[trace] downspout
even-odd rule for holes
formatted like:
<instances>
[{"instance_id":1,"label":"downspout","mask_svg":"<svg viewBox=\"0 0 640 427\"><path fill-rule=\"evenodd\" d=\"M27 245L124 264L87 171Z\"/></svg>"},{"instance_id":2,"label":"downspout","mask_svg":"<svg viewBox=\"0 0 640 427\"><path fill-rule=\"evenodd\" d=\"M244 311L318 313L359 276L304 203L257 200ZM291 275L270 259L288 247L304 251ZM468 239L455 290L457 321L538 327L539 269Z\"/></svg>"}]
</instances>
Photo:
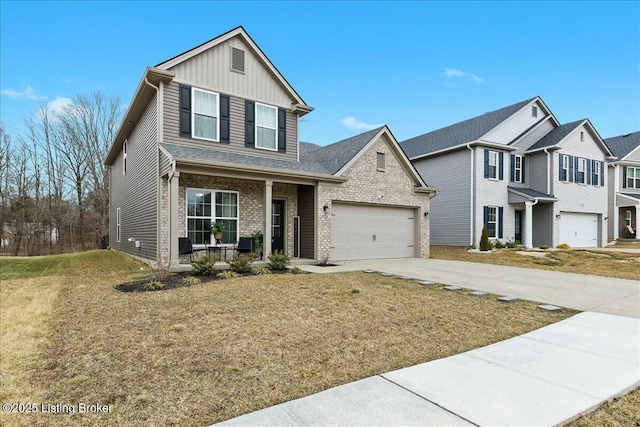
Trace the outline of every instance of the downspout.
<instances>
[{"instance_id":1,"label":"downspout","mask_svg":"<svg viewBox=\"0 0 640 427\"><path fill-rule=\"evenodd\" d=\"M471 144L467 144L466 146L470 151L470 174L471 178L470 187L470 227L469 233L470 245L472 248L475 244L474 234L475 228L475 193L474 189L475 183L475 178L474 155L474 150L471 146Z\"/></svg>"},{"instance_id":2,"label":"downspout","mask_svg":"<svg viewBox=\"0 0 640 427\"><path fill-rule=\"evenodd\" d=\"M161 129L160 106L160 87L153 85L148 79L145 75L144 80L145 83L156 91L156 129L156 173L157 173L156 194L156 262L161 263L161 228L159 223L160 219L161 199L161 184L160 173L159 150L159 144Z\"/></svg>"}]
</instances>

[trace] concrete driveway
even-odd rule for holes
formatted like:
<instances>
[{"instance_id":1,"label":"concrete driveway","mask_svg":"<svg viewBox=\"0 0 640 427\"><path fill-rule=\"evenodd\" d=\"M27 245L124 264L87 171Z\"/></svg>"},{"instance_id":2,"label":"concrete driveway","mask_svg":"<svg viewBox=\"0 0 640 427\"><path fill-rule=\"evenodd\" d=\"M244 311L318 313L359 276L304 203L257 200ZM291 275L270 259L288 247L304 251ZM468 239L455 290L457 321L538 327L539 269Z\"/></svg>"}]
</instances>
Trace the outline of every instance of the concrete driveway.
<instances>
[{"instance_id":1,"label":"concrete driveway","mask_svg":"<svg viewBox=\"0 0 640 427\"><path fill-rule=\"evenodd\" d=\"M425 280L503 295L580 310L640 318L640 281L629 280L587 275L458 261L430 259L407 258L402 259L351 261L343 263L339 266L333 267L299 266L306 270L316 272L334 272L372 269Z\"/></svg>"}]
</instances>

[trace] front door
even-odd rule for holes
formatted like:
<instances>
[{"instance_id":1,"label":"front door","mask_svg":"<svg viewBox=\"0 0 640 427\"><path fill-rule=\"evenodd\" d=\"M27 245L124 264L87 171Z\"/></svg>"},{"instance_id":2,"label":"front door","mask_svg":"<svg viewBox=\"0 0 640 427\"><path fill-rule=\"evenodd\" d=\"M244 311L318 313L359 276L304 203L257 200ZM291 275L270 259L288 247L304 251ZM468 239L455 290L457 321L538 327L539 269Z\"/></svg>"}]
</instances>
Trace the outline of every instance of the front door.
<instances>
[{"instance_id":1,"label":"front door","mask_svg":"<svg viewBox=\"0 0 640 427\"><path fill-rule=\"evenodd\" d=\"M272 200L272 226L271 230L272 240L272 252L276 253L275 250L284 251L285 216L284 200Z\"/></svg>"},{"instance_id":2,"label":"front door","mask_svg":"<svg viewBox=\"0 0 640 427\"><path fill-rule=\"evenodd\" d=\"M515 211L515 216L514 223L515 227L514 234L514 238L518 243L522 243L522 233L521 229L522 215L522 211Z\"/></svg>"}]
</instances>

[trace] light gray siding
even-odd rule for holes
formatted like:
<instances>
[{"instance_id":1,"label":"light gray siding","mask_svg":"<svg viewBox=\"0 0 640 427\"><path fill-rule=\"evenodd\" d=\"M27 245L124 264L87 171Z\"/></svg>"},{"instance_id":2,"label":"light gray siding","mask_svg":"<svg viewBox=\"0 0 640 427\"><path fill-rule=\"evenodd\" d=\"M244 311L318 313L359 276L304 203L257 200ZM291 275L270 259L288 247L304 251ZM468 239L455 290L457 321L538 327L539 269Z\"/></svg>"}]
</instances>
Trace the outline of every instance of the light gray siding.
<instances>
[{"instance_id":1,"label":"light gray siding","mask_svg":"<svg viewBox=\"0 0 640 427\"><path fill-rule=\"evenodd\" d=\"M545 193L547 192L548 175L547 170L547 153L539 153L526 156L526 182L528 187L537 191Z\"/></svg>"},{"instance_id":2,"label":"light gray siding","mask_svg":"<svg viewBox=\"0 0 640 427\"><path fill-rule=\"evenodd\" d=\"M513 146L518 148L514 154L520 154L541 139L548 133L553 130L555 126L550 119L546 119L518 141Z\"/></svg>"},{"instance_id":3,"label":"light gray siding","mask_svg":"<svg viewBox=\"0 0 640 427\"><path fill-rule=\"evenodd\" d=\"M634 161L640 161L640 147L638 147L627 155L625 159L625 160Z\"/></svg>"},{"instance_id":4,"label":"light gray siding","mask_svg":"<svg viewBox=\"0 0 640 427\"><path fill-rule=\"evenodd\" d=\"M160 176L164 177L165 176L170 172L171 168L171 164L169 159L163 152L159 150L160 174Z\"/></svg>"},{"instance_id":5,"label":"light gray siding","mask_svg":"<svg viewBox=\"0 0 640 427\"><path fill-rule=\"evenodd\" d=\"M245 147L245 99L230 95L230 144L180 137L179 128L179 84L172 82L165 87L164 118L164 142L214 148L221 151L234 152L277 159L292 160L296 161L298 147L297 116L287 110L286 115L286 152L282 153L259 149Z\"/></svg>"},{"instance_id":6,"label":"light gray siding","mask_svg":"<svg viewBox=\"0 0 640 427\"><path fill-rule=\"evenodd\" d=\"M552 246L552 221L551 217L552 213L552 204L539 204L533 207L533 229L532 242L533 246L538 246L543 245Z\"/></svg>"},{"instance_id":7,"label":"light gray siding","mask_svg":"<svg viewBox=\"0 0 640 427\"><path fill-rule=\"evenodd\" d=\"M533 117L531 111L532 105L527 105L497 126L480 139L484 141L506 144L510 143L525 132L528 129L543 119L544 114L538 103L535 104L538 106L538 112L537 117Z\"/></svg>"},{"instance_id":8,"label":"light gray siding","mask_svg":"<svg viewBox=\"0 0 640 427\"><path fill-rule=\"evenodd\" d=\"M156 106L155 96L150 102L135 128L127 139L127 172L123 175L123 152L119 154L111 169L110 198L110 243L111 247L134 255L153 260L157 260L157 236L158 214L157 210L158 184L158 156ZM116 216L117 207L121 207L121 241L117 243ZM141 248L136 248L134 242L128 242L129 238L141 241Z\"/></svg>"},{"instance_id":9,"label":"light gray siding","mask_svg":"<svg viewBox=\"0 0 640 427\"><path fill-rule=\"evenodd\" d=\"M440 189L439 193L432 201L429 215L431 238L431 245L469 246L470 242L470 233L471 225L470 214L471 204L470 151L465 149L457 151L444 155L415 162L414 166L429 186Z\"/></svg>"}]
</instances>

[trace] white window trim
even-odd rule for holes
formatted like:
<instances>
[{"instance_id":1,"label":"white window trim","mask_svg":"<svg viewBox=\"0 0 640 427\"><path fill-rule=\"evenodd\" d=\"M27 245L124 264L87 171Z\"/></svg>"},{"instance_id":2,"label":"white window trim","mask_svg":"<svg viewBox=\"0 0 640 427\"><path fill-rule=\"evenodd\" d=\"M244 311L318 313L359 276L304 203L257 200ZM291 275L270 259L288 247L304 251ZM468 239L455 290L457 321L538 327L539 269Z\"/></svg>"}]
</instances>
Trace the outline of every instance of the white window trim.
<instances>
[{"instance_id":1,"label":"white window trim","mask_svg":"<svg viewBox=\"0 0 640 427\"><path fill-rule=\"evenodd\" d=\"M122 168L123 175L126 175L127 163L127 140L125 140L122 145L123 157L123 170Z\"/></svg>"},{"instance_id":2,"label":"white window trim","mask_svg":"<svg viewBox=\"0 0 640 427\"><path fill-rule=\"evenodd\" d=\"M586 184L587 180L587 159L583 158L578 158L578 172L577 177L579 185L580 184ZM580 180L580 173L582 173L582 180Z\"/></svg>"},{"instance_id":3,"label":"white window trim","mask_svg":"<svg viewBox=\"0 0 640 427\"><path fill-rule=\"evenodd\" d=\"M626 187L624 188L635 189L640 189L640 167L626 166L626 180L627 182L625 183ZM632 185L630 187L629 184L629 180L631 180ZM632 172L633 170L633 176L630 176L630 172Z\"/></svg>"},{"instance_id":4,"label":"white window trim","mask_svg":"<svg viewBox=\"0 0 640 427\"><path fill-rule=\"evenodd\" d=\"M498 180L499 176L499 170L498 172L499 164L499 153L496 151L489 150L488 171L488 179L493 180ZM491 177L491 166L495 167L495 176ZM491 162L493 157L495 159L495 163L494 166Z\"/></svg>"},{"instance_id":5,"label":"white window trim","mask_svg":"<svg viewBox=\"0 0 640 427\"><path fill-rule=\"evenodd\" d=\"M220 94L216 92L194 87L191 87L191 137L194 139L218 142L220 141ZM195 108L195 93L197 91L214 95L216 96L216 106L217 116L206 116L209 117L216 117L216 131L217 139L208 138L197 136L195 134L195 117L196 113Z\"/></svg>"},{"instance_id":6,"label":"white window trim","mask_svg":"<svg viewBox=\"0 0 640 427\"><path fill-rule=\"evenodd\" d=\"M255 148L264 150L273 151L278 151L278 147L279 143L278 138L278 108L271 105L255 102L254 110L255 124L255 128L254 130L255 134L254 138L255 142ZM258 106L263 106L275 110L275 120L276 124L274 129L268 126L259 126L257 122L258 112ZM258 126L267 129L273 129L275 132L275 148L264 147L258 146Z\"/></svg>"},{"instance_id":7,"label":"white window trim","mask_svg":"<svg viewBox=\"0 0 640 427\"><path fill-rule=\"evenodd\" d=\"M487 217L487 227L488 237L491 238L497 238L498 232L498 225L499 221L498 214L499 216L499 211L498 207L494 206L488 206ZM493 223L494 225L494 235L488 234L490 233L488 225L489 223ZM495 213L495 218L494 222L489 220L490 215L490 211L493 209Z\"/></svg>"},{"instance_id":8,"label":"white window trim","mask_svg":"<svg viewBox=\"0 0 640 427\"><path fill-rule=\"evenodd\" d=\"M563 157L563 164L564 180L561 182L568 182L570 181L569 176L570 169L569 160L569 156L567 155L562 155Z\"/></svg>"},{"instance_id":9,"label":"white window trim","mask_svg":"<svg viewBox=\"0 0 640 427\"><path fill-rule=\"evenodd\" d=\"M522 156L518 155L514 155L514 182L518 183L522 183ZM519 164L518 166L518 162L519 160ZM519 173L519 178L518 176Z\"/></svg>"},{"instance_id":10,"label":"white window trim","mask_svg":"<svg viewBox=\"0 0 640 427\"><path fill-rule=\"evenodd\" d=\"M239 191L201 188L189 187L185 191L185 225L186 235L188 236L189 231L188 222L190 218L199 219L210 219L211 223L221 219L235 219L237 222L237 231L236 242L240 235L240 196ZM196 192L200 191L205 192L210 192L212 196L211 217L189 216L188 213L188 193L191 189ZM229 217L216 217L215 212L215 199L216 193L235 193L237 197L237 204L238 208L237 213L237 217L233 218ZM235 246L235 243L223 243L219 246L224 246L231 247ZM213 235L210 235L209 245L213 245L215 243Z\"/></svg>"},{"instance_id":11,"label":"white window trim","mask_svg":"<svg viewBox=\"0 0 640 427\"><path fill-rule=\"evenodd\" d=\"M601 184L600 171L600 166L601 166L599 161L595 161L594 174L595 179L595 183L591 183L598 186L602 185Z\"/></svg>"},{"instance_id":12,"label":"white window trim","mask_svg":"<svg viewBox=\"0 0 640 427\"><path fill-rule=\"evenodd\" d=\"M119 244L121 241L121 209L119 206L116 211L116 240Z\"/></svg>"}]
</instances>

